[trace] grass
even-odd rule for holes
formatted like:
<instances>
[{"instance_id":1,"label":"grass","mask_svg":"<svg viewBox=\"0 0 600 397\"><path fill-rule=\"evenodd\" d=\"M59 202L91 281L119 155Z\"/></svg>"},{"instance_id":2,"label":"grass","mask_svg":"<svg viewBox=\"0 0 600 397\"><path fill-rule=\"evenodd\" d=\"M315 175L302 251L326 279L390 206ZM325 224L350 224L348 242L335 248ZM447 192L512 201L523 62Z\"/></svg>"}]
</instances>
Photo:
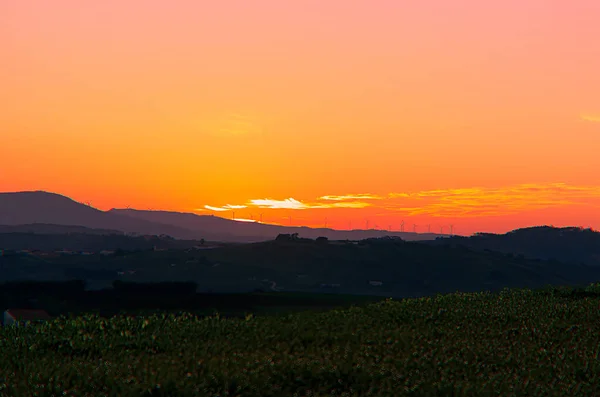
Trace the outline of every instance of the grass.
<instances>
[{"instance_id":1,"label":"grass","mask_svg":"<svg viewBox=\"0 0 600 397\"><path fill-rule=\"evenodd\" d=\"M57 319L47 323L28 327L8 327L0 331L0 394L8 396L102 396L387 396L590 396L597 395L600 387L600 339L598 335L600 287L592 285L584 289L550 288L543 290L506 290L500 293L460 293L399 301L389 300L364 306L317 313L305 312L281 316L248 316L244 319L225 319L218 316L201 319L188 315L156 315L145 318L118 317L107 319L91 316Z\"/></svg>"}]
</instances>

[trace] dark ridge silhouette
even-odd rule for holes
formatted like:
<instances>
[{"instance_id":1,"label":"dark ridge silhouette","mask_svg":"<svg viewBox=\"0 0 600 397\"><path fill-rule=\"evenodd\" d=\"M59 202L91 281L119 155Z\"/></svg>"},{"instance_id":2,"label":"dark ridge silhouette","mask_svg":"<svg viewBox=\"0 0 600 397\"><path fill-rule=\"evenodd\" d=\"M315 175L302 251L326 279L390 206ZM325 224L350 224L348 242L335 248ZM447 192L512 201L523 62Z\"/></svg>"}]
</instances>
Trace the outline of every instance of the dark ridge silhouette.
<instances>
[{"instance_id":1,"label":"dark ridge silhouette","mask_svg":"<svg viewBox=\"0 0 600 397\"><path fill-rule=\"evenodd\" d=\"M319 228L284 226L266 224L257 222L249 222L237 221L209 215L200 215L189 213L162 211L150 211L130 209L111 209L109 213L121 214L134 218L159 223L172 225L203 233L209 239L216 241L249 242L257 242L275 239L280 234L292 234L297 233L300 237L314 239L322 236L332 240L357 240L387 236L396 236L408 241L431 240L443 235L430 233L392 232L381 230L338 230L327 228Z\"/></svg>"},{"instance_id":2,"label":"dark ridge silhouette","mask_svg":"<svg viewBox=\"0 0 600 397\"><path fill-rule=\"evenodd\" d=\"M37 224L42 223L59 225L80 226L97 229L114 229L124 232L147 234L165 234L180 238L194 238L194 233L188 230L171 225L159 224L140 219L133 218L120 214L105 212L75 201L67 197L57 194L39 191L31 192L0 193L0 225L14 225Z\"/></svg>"},{"instance_id":3,"label":"dark ridge silhouette","mask_svg":"<svg viewBox=\"0 0 600 397\"><path fill-rule=\"evenodd\" d=\"M586 229L578 227L566 227L558 228L550 226L538 226L518 229L503 234L479 233L469 237L456 236L424 242L431 245L459 245L476 250L494 251L508 255L513 255L546 260L554 260L566 263L585 264L592 266L600 266L600 233L591 229Z\"/></svg>"},{"instance_id":4,"label":"dark ridge silhouette","mask_svg":"<svg viewBox=\"0 0 600 397\"><path fill-rule=\"evenodd\" d=\"M61 225L41 223L33 223L35 224L17 225L0 225L0 233L23 233L44 235L49 234L59 234L57 235L66 234L75 234L98 235L106 235L123 234L123 232L118 230L88 228L83 226L65 225Z\"/></svg>"},{"instance_id":5,"label":"dark ridge silhouette","mask_svg":"<svg viewBox=\"0 0 600 397\"><path fill-rule=\"evenodd\" d=\"M382 230L337 230L326 228L292 227L230 220L214 216L164 211L143 211L131 209L112 209L108 211L101 211L58 194L41 191L0 193L0 225L9 226L17 226L31 232L31 225L53 224L55 229L59 226L75 226L93 229L116 231L149 235L168 235L178 239L203 239L212 241L233 242L241 243L267 241L273 239L279 234L289 234L298 233L301 237L314 239L318 237L325 237L331 240L356 240L380 237L388 235L401 237L406 240L433 240L440 234L401 232L390 232ZM35 226L36 230L41 230L42 226ZM89 231L82 229L82 234ZM89 234L99 234L95 231Z\"/></svg>"}]
</instances>

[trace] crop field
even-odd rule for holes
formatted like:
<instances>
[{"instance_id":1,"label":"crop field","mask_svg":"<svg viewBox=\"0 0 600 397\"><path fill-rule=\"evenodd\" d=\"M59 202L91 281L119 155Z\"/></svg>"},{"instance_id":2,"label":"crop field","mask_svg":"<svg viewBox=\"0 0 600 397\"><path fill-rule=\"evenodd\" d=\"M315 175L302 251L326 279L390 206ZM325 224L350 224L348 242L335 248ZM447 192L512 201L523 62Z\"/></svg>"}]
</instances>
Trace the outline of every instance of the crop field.
<instances>
[{"instance_id":1,"label":"crop field","mask_svg":"<svg viewBox=\"0 0 600 397\"><path fill-rule=\"evenodd\" d=\"M363 306L317 313L304 312L281 316L248 316L244 319L212 317L200 319L187 314L144 317L117 317L106 319L95 316L64 318L25 327L6 327L0 331L0 394L7 396L408 396L600 396L600 288L593 285L584 289L550 288L542 290L505 290L499 293L461 293L400 301L388 300Z\"/></svg>"}]
</instances>

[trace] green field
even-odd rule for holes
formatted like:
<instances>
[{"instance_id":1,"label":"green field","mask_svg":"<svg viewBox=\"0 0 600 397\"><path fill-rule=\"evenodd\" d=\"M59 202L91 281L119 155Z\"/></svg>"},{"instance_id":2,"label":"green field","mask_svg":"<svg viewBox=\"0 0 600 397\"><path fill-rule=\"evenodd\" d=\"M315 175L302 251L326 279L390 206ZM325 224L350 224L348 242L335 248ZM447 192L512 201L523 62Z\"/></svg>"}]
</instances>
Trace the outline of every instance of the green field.
<instances>
[{"instance_id":1,"label":"green field","mask_svg":"<svg viewBox=\"0 0 600 397\"><path fill-rule=\"evenodd\" d=\"M568 396L596 396L600 390L600 287L592 286L583 289L507 290L500 293L463 293L400 301L388 300L363 306L317 313L308 311L281 316L248 316L244 319L212 317L201 319L187 315L157 315L145 318L117 317L106 319L92 316L60 319L27 327L8 327L0 331L0 394L8 396L102 396L333 396Z\"/></svg>"}]
</instances>

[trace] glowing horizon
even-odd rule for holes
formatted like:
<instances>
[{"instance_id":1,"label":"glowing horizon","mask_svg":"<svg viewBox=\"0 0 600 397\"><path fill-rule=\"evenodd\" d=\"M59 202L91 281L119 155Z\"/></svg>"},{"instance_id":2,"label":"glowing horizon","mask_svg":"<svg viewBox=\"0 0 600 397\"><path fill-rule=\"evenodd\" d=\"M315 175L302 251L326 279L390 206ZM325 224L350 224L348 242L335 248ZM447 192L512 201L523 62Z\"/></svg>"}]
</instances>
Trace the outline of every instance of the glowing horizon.
<instances>
[{"instance_id":1,"label":"glowing horizon","mask_svg":"<svg viewBox=\"0 0 600 397\"><path fill-rule=\"evenodd\" d=\"M502 232L537 223L600 228L600 155L600 73L600 2L593 0L562 2L527 1L482 2L474 0L403 2L383 0L377 2L242 0L207 2L183 0L174 4L152 0L88 2L67 0L7 2L0 4L0 43L4 59L0 73L0 142L0 191L47 190L107 209L114 207L157 208L203 214L235 214L249 220L251 213L287 226L290 216L296 225L348 228L349 224L386 227L405 221L405 229L423 231L430 225L455 225L459 233Z\"/></svg>"}]
</instances>

